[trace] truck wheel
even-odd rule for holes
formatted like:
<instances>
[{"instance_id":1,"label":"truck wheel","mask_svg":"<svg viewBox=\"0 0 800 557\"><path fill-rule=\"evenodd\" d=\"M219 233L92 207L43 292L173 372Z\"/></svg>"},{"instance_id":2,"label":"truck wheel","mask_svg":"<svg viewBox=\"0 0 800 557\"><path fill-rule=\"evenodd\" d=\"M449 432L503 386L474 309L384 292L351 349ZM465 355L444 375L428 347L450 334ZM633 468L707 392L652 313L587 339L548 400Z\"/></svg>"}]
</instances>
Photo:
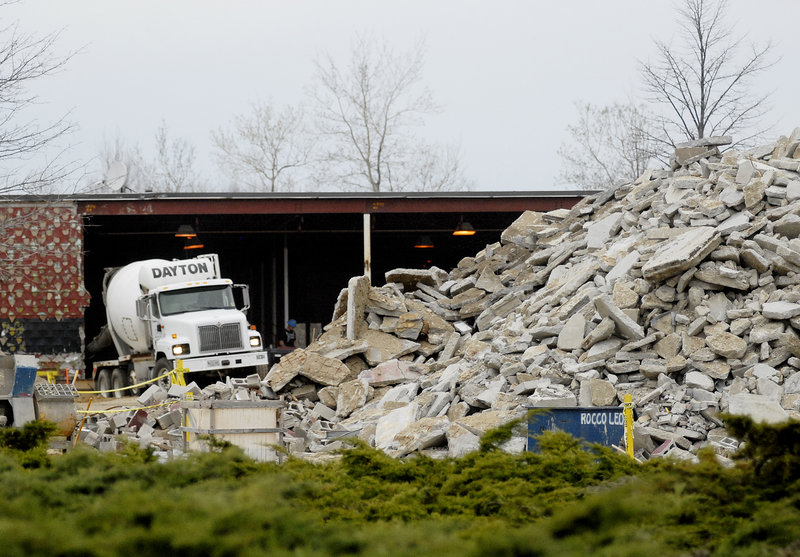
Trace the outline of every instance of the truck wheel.
<instances>
[{"instance_id":1,"label":"truck wheel","mask_svg":"<svg viewBox=\"0 0 800 557\"><path fill-rule=\"evenodd\" d=\"M121 398L129 395L128 391L115 389L122 389L128 386L127 378L124 372L120 368L115 368L111 374L111 378L112 388L116 390L111 394L116 398Z\"/></svg>"},{"instance_id":2,"label":"truck wheel","mask_svg":"<svg viewBox=\"0 0 800 557\"><path fill-rule=\"evenodd\" d=\"M139 381L136 375L135 370L131 367L126 373L127 384L130 386L138 383ZM137 387L128 389L127 393L132 396L138 396L142 394L147 387Z\"/></svg>"},{"instance_id":3,"label":"truck wheel","mask_svg":"<svg viewBox=\"0 0 800 557\"><path fill-rule=\"evenodd\" d=\"M173 369L175 368L166 358L158 359L153 369L153 374L150 379L153 379L162 376ZM166 376L155 382L164 389L169 390L172 384L172 380L170 376Z\"/></svg>"},{"instance_id":4,"label":"truck wheel","mask_svg":"<svg viewBox=\"0 0 800 557\"><path fill-rule=\"evenodd\" d=\"M0 400L0 427L8 427L12 426L14 421L13 416L13 410L10 401L6 400Z\"/></svg>"},{"instance_id":5,"label":"truck wheel","mask_svg":"<svg viewBox=\"0 0 800 557\"><path fill-rule=\"evenodd\" d=\"M110 370L106 369L101 369L97 374L95 380L95 390L100 391L109 391L112 387L111 374ZM104 398L111 398L112 393L106 392L102 392L101 395Z\"/></svg>"},{"instance_id":6,"label":"truck wheel","mask_svg":"<svg viewBox=\"0 0 800 557\"><path fill-rule=\"evenodd\" d=\"M256 372L262 380L265 378L268 373L270 369L269 365L263 364L265 365L259 365L255 366Z\"/></svg>"}]
</instances>

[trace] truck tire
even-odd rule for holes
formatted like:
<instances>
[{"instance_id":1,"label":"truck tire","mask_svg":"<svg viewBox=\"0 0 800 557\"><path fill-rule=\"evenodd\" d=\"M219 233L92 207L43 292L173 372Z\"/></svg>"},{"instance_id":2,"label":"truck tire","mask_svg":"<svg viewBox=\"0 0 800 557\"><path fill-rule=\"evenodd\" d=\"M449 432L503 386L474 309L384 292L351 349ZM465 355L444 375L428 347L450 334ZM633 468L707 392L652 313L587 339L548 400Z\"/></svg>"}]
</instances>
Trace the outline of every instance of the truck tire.
<instances>
[{"instance_id":1,"label":"truck tire","mask_svg":"<svg viewBox=\"0 0 800 557\"><path fill-rule=\"evenodd\" d=\"M270 369L269 365L263 364L265 365L259 365L255 366L256 372L262 380L265 378L268 373Z\"/></svg>"},{"instance_id":2,"label":"truck tire","mask_svg":"<svg viewBox=\"0 0 800 557\"><path fill-rule=\"evenodd\" d=\"M9 427L13 425L14 420L13 413L13 409L9 400L0 400L0 427Z\"/></svg>"},{"instance_id":3,"label":"truck tire","mask_svg":"<svg viewBox=\"0 0 800 557\"><path fill-rule=\"evenodd\" d=\"M160 377L174 368L174 366L165 358L161 358L156 361L150 380ZM172 384L171 377L167 376L157 381L156 383L168 391Z\"/></svg>"},{"instance_id":4,"label":"truck tire","mask_svg":"<svg viewBox=\"0 0 800 557\"><path fill-rule=\"evenodd\" d=\"M95 390L100 391L108 391L112 388L111 373L110 369L101 369L97 374L95 378ZM103 392L99 394L104 398L111 398L112 393L108 392Z\"/></svg>"},{"instance_id":5,"label":"truck tire","mask_svg":"<svg viewBox=\"0 0 800 557\"><path fill-rule=\"evenodd\" d=\"M137 378L136 373L132 366L127 370L125 372L126 376L128 385L134 385L139 383L139 379ZM136 387L134 388L130 388L126 391L129 396L138 396L142 394L147 387Z\"/></svg>"},{"instance_id":6,"label":"truck tire","mask_svg":"<svg viewBox=\"0 0 800 557\"><path fill-rule=\"evenodd\" d=\"M118 368L116 368L112 371L111 378L112 387L115 391L111 394L116 398L121 398L124 396L129 396L130 394L127 390L115 390L117 389L122 389L128 386L128 381L124 371Z\"/></svg>"}]
</instances>

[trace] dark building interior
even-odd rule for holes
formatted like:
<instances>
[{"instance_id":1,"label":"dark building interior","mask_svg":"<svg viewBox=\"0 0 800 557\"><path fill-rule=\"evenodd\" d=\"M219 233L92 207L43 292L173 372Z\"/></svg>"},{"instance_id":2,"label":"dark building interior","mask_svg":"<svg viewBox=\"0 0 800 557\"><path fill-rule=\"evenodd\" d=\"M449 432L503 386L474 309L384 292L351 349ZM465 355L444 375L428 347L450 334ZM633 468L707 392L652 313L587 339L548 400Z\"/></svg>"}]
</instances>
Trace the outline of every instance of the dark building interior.
<instances>
[{"instance_id":1,"label":"dark building interior","mask_svg":"<svg viewBox=\"0 0 800 557\"><path fill-rule=\"evenodd\" d=\"M295 318L303 327L330 322L336 298L351 277L364 274L364 212L370 212L371 229L372 283L382 286L386 272L395 268L424 268L435 266L450 271L462 257L474 255L487 245L499 240L501 232L526 209L547 210L571 206L581 197L558 195L504 199L494 200L484 197L454 199L445 196L414 200L412 204L370 199L366 207L380 210L356 212L351 205L342 206L338 195L314 204L296 202L283 207L274 200L189 200L149 201L118 199L101 203L83 199L85 267L85 285L93 299L84 316L88 343L106 320L101 296L104 269L143 259L186 259L201 253L218 253L222 276L250 286L251 307L247 316L264 336L267 344L273 344L287 317ZM192 225L203 248L185 250L185 240L175 236L180 225ZM451 234L461 220L470 223L477 232L471 236L455 236ZM414 248L421 236L429 237L433 247ZM319 331L305 330L306 338Z\"/></svg>"}]
</instances>

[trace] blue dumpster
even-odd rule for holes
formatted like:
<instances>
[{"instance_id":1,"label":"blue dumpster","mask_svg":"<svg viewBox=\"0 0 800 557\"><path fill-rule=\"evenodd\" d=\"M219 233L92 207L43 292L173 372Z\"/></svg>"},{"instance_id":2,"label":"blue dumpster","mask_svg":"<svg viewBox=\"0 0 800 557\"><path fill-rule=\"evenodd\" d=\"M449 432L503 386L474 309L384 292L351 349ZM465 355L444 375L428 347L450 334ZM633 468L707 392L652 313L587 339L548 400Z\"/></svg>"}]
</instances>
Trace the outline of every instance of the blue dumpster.
<instances>
[{"instance_id":1,"label":"blue dumpster","mask_svg":"<svg viewBox=\"0 0 800 557\"><path fill-rule=\"evenodd\" d=\"M37 375L38 369L35 367L31 367L17 364L12 397L33 397L34 385Z\"/></svg>"},{"instance_id":2,"label":"blue dumpster","mask_svg":"<svg viewBox=\"0 0 800 557\"><path fill-rule=\"evenodd\" d=\"M0 413L6 416L6 424L15 427L22 427L25 423L35 420L34 397L34 384L37 376L38 362L35 356L29 355L2 355L0 359L0 407Z\"/></svg>"},{"instance_id":3,"label":"blue dumpster","mask_svg":"<svg viewBox=\"0 0 800 557\"><path fill-rule=\"evenodd\" d=\"M528 451L538 451L538 444L535 437L546 431L562 431L591 443L596 443L607 446L621 446L625 436L623 406L614 407L572 407L542 408L540 413L533 414L528 421Z\"/></svg>"}]
</instances>

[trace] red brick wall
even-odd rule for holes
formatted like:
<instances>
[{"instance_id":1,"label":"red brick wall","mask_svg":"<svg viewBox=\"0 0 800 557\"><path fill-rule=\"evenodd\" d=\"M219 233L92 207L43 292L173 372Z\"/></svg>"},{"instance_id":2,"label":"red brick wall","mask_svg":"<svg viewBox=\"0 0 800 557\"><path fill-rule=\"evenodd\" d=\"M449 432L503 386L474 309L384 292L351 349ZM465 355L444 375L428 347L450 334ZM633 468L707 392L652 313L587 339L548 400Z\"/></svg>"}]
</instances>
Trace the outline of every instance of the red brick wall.
<instances>
[{"instance_id":1,"label":"red brick wall","mask_svg":"<svg viewBox=\"0 0 800 557\"><path fill-rule=\"evenodd\" d=\"M83 285L83 232L81 218L73 204L9 204L0 207L0 304L0 320L13 323L16 319L53 319L60 321L65 318L83 318L83 310L89 303L89 295Z\"/></svg>"}]
</instances>

